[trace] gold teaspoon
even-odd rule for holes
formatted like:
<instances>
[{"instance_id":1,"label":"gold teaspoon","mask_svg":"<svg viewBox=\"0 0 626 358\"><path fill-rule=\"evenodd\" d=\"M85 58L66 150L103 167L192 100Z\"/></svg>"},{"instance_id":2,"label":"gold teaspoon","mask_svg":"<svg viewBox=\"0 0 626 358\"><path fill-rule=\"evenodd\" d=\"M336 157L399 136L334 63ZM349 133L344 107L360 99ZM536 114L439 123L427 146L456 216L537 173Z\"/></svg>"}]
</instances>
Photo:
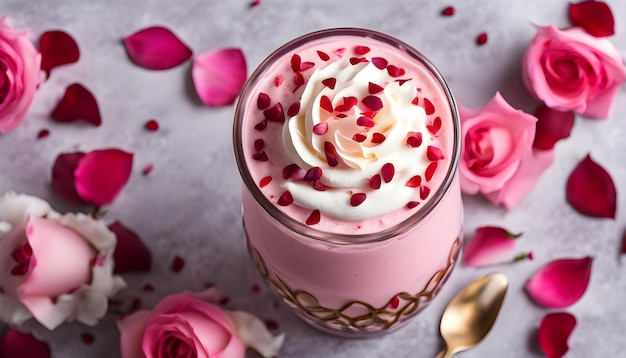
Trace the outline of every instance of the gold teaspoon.
<instances>
[{"instance_id":1,"label":"gold teaspoon","mask_svg":"<svg viewBox=\"0 0 626 358\"><path fill-rule=\"evenodd\" d=\"M440 332L447 346L437 356L437 358L449 358L454 354L474 347L485 338L495 322L504 300L508 286L508 281L505 275L498 273L493 273L484 276L472 282L456 295L448 305L441 319Z\"/></svg>"}]
</instances>

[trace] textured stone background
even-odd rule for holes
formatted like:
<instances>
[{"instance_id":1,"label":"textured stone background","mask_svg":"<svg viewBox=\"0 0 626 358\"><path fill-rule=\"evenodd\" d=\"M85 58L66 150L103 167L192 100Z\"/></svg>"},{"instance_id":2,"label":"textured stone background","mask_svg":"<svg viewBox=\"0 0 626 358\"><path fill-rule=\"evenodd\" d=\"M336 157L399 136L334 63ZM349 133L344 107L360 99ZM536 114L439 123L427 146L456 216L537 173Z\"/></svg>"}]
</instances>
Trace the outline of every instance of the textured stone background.
<instances>
[{"instance_id":1,"label":"textured stone background","mask_svg":"<svg viewBox=\"0 0 626 358\"><path fill-rule=\"evenodd\" d=\"M295 317L286 307L274 308L275 299L263 285L260 293L251 293L251 285L262 283L246 254L240 224L240 184L232 153L231 129L234 106L214 109L201 105L192 88L189 62L169 71L157 72L144 70L129 62L120 39L144 27L161 24L171 28L198 53L224 47L241 47L247 58L249 72L274 49L291 38L317 29L350 26L370 28L394 35L422 51L440 68L460 102L470 107L481 107L498 91L518 108L532 111L536 104L523 88L520 72L521 56L535 32L533 24L567 26L567 1L516 0L504 1L473 0L444 2L419 0L404 1L264 0L259 7L249 8L249 0L163 0L127 1L41 0L1 0L0 15L8 15L14 27L31 29L33 40L49 29L63 29L75 36L83 52L79 63L55 69L50 79L40 87L26 121L15 131L0 138L0 192L13 190L40 196L53 202L58 211L73 209L57 201L48 186L53 161L60 152L118 147L135 153L135 169L127 187L108 210L106 220L119 220L139 233L152 251L154 262L152 273L125 276L130 286L119 295L126 309L134 297L141 297L143 308L150 308L164 295L187 289L196 291L211 281L231 300L227 308L249 310L264 319L275 319L287 336L281 357L289 358L338 357L433 357L442 347L437 325L445 305L462 286L486 272L501 271L510 278L510 290L502 313L487 340L463 357L523 357L542 356L533 336L540 320L548 311L530 302L522 287L535 270L556 257L595 257L590 287L581 301L567 309L579 319L570 343L569 357L611 357L626 349L624 296L626 289L626 271L619 256L620 238L625 227L626 147L626 87L622 87L608 121L577 119L571 138L558 144L556 161L524 202L510 213L477 197L465 197L466 236L480 225L500 225L524 234L517 244L520 250L534 250L536 261L481 269L458 267L438 299L409 326L387 337L367 340L346 340L319 333ZM576 214L565 201L565 183L571 170L587 153L611 172L618 188L618 215L615 220L593 219ZM96 328L70 323L51 333L31 321L22 328L50 342L55 357L117 357L118 337L114 316L109 316ZM99 102L104 123L98 128L80 124L52 124L49 115L68 84L80 81L93 91ZM616 16L617 33L611 40L623 55L626 51L626 1L609 1ZM175 254L186 258L185 269L177 275L168 269ZM143 124L150 118L159 119L162 129L154 134L144 131ZM475 46L474 38L486 30L490 41L483 47ZM453 4L458 12L451 18L440 17L440 10ZM51 129L50 137L37 142L36 135L43 127ZM86 347L79 335L93 333L96 342ZM150 162L156 167L148 177L141 176L141 169ZM142 292L145 282L156 286L156 292Z\"/></svg>"}]
</instances>

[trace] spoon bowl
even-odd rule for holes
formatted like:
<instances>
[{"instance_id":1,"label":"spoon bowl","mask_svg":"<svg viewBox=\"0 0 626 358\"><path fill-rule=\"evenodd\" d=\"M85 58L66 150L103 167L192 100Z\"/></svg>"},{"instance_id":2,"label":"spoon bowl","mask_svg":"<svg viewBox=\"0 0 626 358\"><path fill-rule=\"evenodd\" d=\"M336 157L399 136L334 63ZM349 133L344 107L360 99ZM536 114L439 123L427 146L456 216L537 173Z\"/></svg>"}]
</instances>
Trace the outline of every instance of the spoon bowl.
<instances>
[{"instance_id":1,"label":"spoon bowl","mask_svg":"<svg viewBox=\"0 0 626 358\"><path fill-rule=\"evenodd\" d=\"M454 354L474 347L485 338L495 322L504 300L508 286L508 281L505 275L498 273L493 273L484 276L472 282L456 295L448 305L441 319L440 331L447 347L439 353L437 358L449 358Z\"/></svg>"}]
</instances>

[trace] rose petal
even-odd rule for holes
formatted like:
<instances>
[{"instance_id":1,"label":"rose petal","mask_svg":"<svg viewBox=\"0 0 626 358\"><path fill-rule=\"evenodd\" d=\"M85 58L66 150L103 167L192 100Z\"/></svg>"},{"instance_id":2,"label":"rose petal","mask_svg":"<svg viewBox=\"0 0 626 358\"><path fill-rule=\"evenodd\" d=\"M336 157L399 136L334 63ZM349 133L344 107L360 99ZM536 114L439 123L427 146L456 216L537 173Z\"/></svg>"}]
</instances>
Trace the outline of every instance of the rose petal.
<instances>
[{"instance_id":1,"label":"rose petal","mask_svg":"<svg viewBox=\"0 0 626 358\"><path fill-rule=\"evenodd\" d=\"M543 104L534 112L534 115L538 120L536 124L536 132L533 144L534 147L539 149L546 150L552 149L557 141L564 139L569 137L574 124L575 115L572 111L563 112L552 109Z\"/></svg>"},{"instance_id":2,"label":"rose petal","mask_svg":"<svg viewBox=\"0 0 626 358\"><path fill-rule=\"evenodd\" d=\"M561 259L553 261L544 266L532 276L526 285L526 289L532 299L539 304L549 308L560 308L569 306L577 302L582 296L587 288L590 278L593 259L589 256L581 259Z\"/></svg>"},{"instance_id":3,"label":"rose petal","mask_svg":"<svg viewBox=\"0 0 626 358\"><path fill-rule=\"evenodd\" d=\"M542 319L537 332L538 343L545 355L549 358L558 358L564 356L567 352L569 348L567 342L576 325L576 318L572 314L565 312L559 312L555 313L549 313Z\"/></svg>"},{"instance_id":4,"label":"rose petal","mask_svg":"<svg viewBox=\"0 0 626 358\"><path fill-rule=\"evenodd\" d=\"M513 234L503 228L497 227L478 227L473 238L467 245L463 257L463 263L467 266L482 266L491 265L513 260L512 253L515 247L515 240L522 234Z\"/></svg>"},{"instance_id":5,"label":"rose petal","mask_svg":"<svg viewBox=\"0 0 626 358\"><path fill-rule=\"evenodd\" d=\"M569 10L569 18L573 25L582 27L589 33L594 36L599 37L612 36L615 32L615 21L611 9L605 2L599 1L588 0L577 3L570 3Z\"/></svg>"},{"instance_id":6,"label":"rose petal","mask_svg":"<svg viewBox=\"0 0 626 358\"><path fill-rule=\"evenodd\" d=\"M192 50L185 44L170 30L164 27L156 26L143 29L125 38L124 43L126 49L129 56L134 63L144 68L154 70L164 70L172 68L184 62L190 58L192 54Z\"/></svg>"},{"instance_id":7,"label":"rose petal","mask_svg":"<svg viewBox=\"0 0 626 358\"><path fill-rule=\"evenodd\" d=\"M87 204L87 202L81 198L76 190L74 174L79 162L86 154L78 151L73 153L60 154L56 159L52 169L52 179L51 186L56 195L66 202L81 205Z\"/></svg>"},{"instance_id":8,"label":"rose petal","mask_svg":"<svg viewBox=\"0 0 626 358\"><path fill-rule=\"evenodd\" d=\"M273 357L277 356L284 341L284 333L274 337L269 331L264 323L257 317L245 312L239 311L226 312L236 326L237 336L249 347L255 350L264 357Z\"/></svg>"},{"instance_id":9,"label":"rose petal","mask_svg":"<svg viewBox=\"0 0 626 358\"><path fill-rule=\"evenodd\" d=\"M616 189L613 181L610 175L605 169L595 162L587 155L585 159L580 162L570 175L568 180L566 189L567 199L574 209L580 213L587 216L604 218L615 218L617 205L616 196Z\"/></svg>"},{"instance_id":10,"label":"rose petal","mask_svg":"<svg viewBox=\"0 0 626 358\"><path fill-rule=\"evenodd\" d=\"M56 30L58 31L48 31L43 33L39 41L39 46L42 57L41 65L41 69L46 72L48 76L53 68L63 65L73 63L78 61L80 57L80 53L79 48L75 40L67 32Z\"/></svg>"},{"instance_id":11,"label":"rose petal","mask_svg":"<svg viewBox=\"0 0 626 358\"><path fill-rule=\"evenodd\" d=\"M118 274L130 272L149 272L151 267L151 254L136 233L126 227L118 221L116 221L108 227L117 237L117 245L114 252L114 262L115 260L114 274Z\"/></svg>"},{"instance_id":12,"label":"rose petal","mask_svg":"<svg viewBox=\"0 0 626 358\"><path fill-rule=\"evenodd\" d=\"M195 88L197 93L203 102L210 106L222 106L232 104L235 100L244 84L247 77L246 62L243 52L237 48L227 48L220 50L206 52L195 57L193 63L192 75Z\"/></svg>"},{"instance_id":13,"label":"rose petal","mask_svg":"<svg viewBox=\"0 0 626 358\"><path fill-rule=\"evenodd\" d=\"M58 122L72 122L78 120L83 120L96 126L100 126L102 122L97 101L91 92L81 84L75 83L67 87L66 91L63 97L59 102L51 114L51 117Z\"/></svg>"},{"instance_id":14,"label":"rose petal","mask_svg":"<svg viewBox=\"0 0 626 358\"><path fill-rule=\"evenodd\" d=\"M622 254L626 254L626 231L625 229L623 234L622 241L622 247L621 252Z\"/></svg>"},{"instance_id":15,"label":"rose petal","mask_svg":"<svg viewBox=\"0 0 626 358\"><path fill-rule=\"evenodd\" d=\"M47 343L39 340L30 334L20 332L10 327L9 330L4 334L0 340L0 357L17 357L40 358L48 358L52 355L50 349Z\"/></svg>"},{"instance_id":16,"label":"rose petal","mask_svg":"<svg viewBox=\"0 0 626 358\"><path fill-rule=\"evenodd\" d=\"M83 199L98 206L106 205L112 202L122 189L128 180L131 172L132 167L133 155L118 149L108 149L104 150L99 150L88 153L80 160L74 174L77 194Z\"/></svg>"}]
</instances>

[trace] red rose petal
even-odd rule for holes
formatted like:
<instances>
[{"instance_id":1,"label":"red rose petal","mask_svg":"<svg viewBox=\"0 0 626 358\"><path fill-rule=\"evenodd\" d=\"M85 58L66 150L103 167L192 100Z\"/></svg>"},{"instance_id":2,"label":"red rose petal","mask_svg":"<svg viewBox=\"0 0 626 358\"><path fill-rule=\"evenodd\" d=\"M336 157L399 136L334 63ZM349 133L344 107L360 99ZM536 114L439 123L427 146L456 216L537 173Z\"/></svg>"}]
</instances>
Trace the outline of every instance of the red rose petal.
<instances>
[{"instance_id":1,"label":"red rose petal","mask_svg":"<svg viewBox=\"0 0 626 358\"><path fill-rule=\"evenodd\" d=\"M382 182L382 178L380 174L376 174L370 178L369 183L370 188L375 189L380 189Z\"/></svg>"},{"instance_id":2,"label":"red rose petal","mask_svg":"<svg viewBox=\"0 0 626 358\"><path fill-rule=\"evenodd\" d=\"M99 206L110 204L124 187L130 176L132 168L133 154L117 149L107 149L90 152L84 155L80 160L74 172L76 190L79 196L86 201Z\"/></svg>"},{"instance_id":3,"label":"red rose petal","mask_svg":"<svg viewBox=\"0 0 626 358\"><path fill-rule=\"evenodd\" d=\"M271 103L271 99L268 94L261 92L258 94L257 101L257 108L261 110L267 109L269 107Z\"/></svg>"},{"instance_id":4,"label":"red rose petal","mask_svg":"<svg viewBox=\"0 0 626 358\"><path fill-rule=\"evenodd\" d=\"M428 196L430 192L430 188L426 186L420 186L419 191L420 198L421 200L425 200Z\"/></svg>"},{"instance_id":5,"label":"red rose petal","mask_svg":"<svg viewBox=\"0 0 626 358\"><path fill-rule=\"evenodd\" d=\"M275 122L284 123L285 119L285 114L281 103L279 101L277 104L263 111L264 116L267 120Z\"/></svg>"},{"instance_id":6,"label":"red rose petal","mask_svg":"<svg viewBox=\"0 0 626 358\"><path fill-rule=\"evenodd\" d=\"M317 124L313 126L313 133L315 133L317 135L323 135L327 133L328 131L328 123L326 122L320 122L322 123L317 123Z\"/></svg>"},{"instance_id":7,"label":"red rose petal","mask_svg":"<svg viewBox=\"0 0 626 358\"><path fill-rule=\"evenodd\" d=\"M480 46L481 46L487 43L488 37L487 33L484 32L480 34L476 37L476 44Z\"/></svg>"},{"instance_id":8,"label":"red rose petal","mask_svg":"<svg viewBox=\"0 0 626 358\"><path fill-rule=\"evenodd\" d=\"M324 142L324 149L325 157L327 162L330 167L334 167L338 165L339 163L339 155L336 150L335 146L331 143L331 142L328 141Z\"/></svg>"},{"instance_id":9,"label":"red rose petal","mask_svg":"<svg viewBox=\"0 0 626 358\"><path fill-rule=\"evenodd\" d=\"M324 52L322 51L317 51L317 53L319 57L322 61L328 61L330 58L330 56Z\"/></svg>"},{"instance_id":10,"label":"red rose petal","mask_svg":"<svg viewBox=\"0 0 626 358\"><path fill-rule=\"evenodd\" d=\"M452 6L448 6L441 11L441 15L444 16L453 16L455 13L455 8Z\"/></svg>"},{"instance_id":11,"label":"red rose petal","mask_svg":"<svg viewBox=\"0 0 626 358\"><path fill-rule=\"evenodd\" d=\"M372 118L362 116L357 119L357 125L370 128L374 127L376 124L376 122L371 119Z\"/></svg>"},{"instance_id":12,"label":"red rose petal","mask_svg":"<svg viewBox=\"0 0 626 358\"><path fill-rule=\"evenodd\" d=\"M351 138L356 142L361 143L365 141L368 138L365 135L357 133Z\"/></svg>"},{"instance_id":13,"label":"red rose petal","mask_svg":"<svg viewBox=\"0 0 626 358\"><path fill-rule=\"evenodd\" d=\"M283 206L288 206L292 204L293 202L293 198L290 192L289 191L285 191L279 198L277 202L278 205Z\"/></svg>"},{"instance_id":14,"label":"red rose petal","mask_svg":"<svg viewBox=\"0 0 626 358\"><path fill-rule=\"evenodd\" d=\"M46 72L48 76L53 68L63 65L74 63L78 61L80 57L80 51L77 42L67 32L57 30L55 31L48 31L43 33L39 41L39 46L41 54L41 69Z\"/></svg>"},{"instance_id":15,"label":"red rose petal","mask_svg":"<svg viewBox=\"0 0 626 358\"><path fill-rule=\"evenodd\" d=\"M113 255L115 263L114 270L114 274L119 274L131 272L149 272L151 268L151 254L146 247L139 236L133 231L126 227L117 220L108 227L117 236L117 245Z\"/></svg>"},{"instance_id":16,"label":"red rose petal","mask_svg":"<svg viewBox=\"0 0 626 358\"><path fill-rule=\"evenodd\" d=\"M192 76L194 85L197 93L202 101L209 106L220 106L229 105L233 103L239 94L247 78L246 60L242 51L238 48L226 48L221 50L205 52L195 57L193 61Z\"/></svg>"},{"instance_id":17,"label":"red rose petal","mask_svg":"<svg viewBox=\"0 0 626 358\"><path fill-rule=\"evenodd\" d=\"M145 128L150 131L156 131L160 128L159 124L156 120L152 119L149 119L145 124Z\"/></svg>"},{"instance_id":18,"label":"red rose petal","mask_svg":"<svg viewBox=\"0 0 626 358\"><path fill-rule=\"evenodd\" d=\"M622 254L626 254L626 231L625 229L623 234L622 241L622 245L621 252Z\"/></svg>"},{"instance_id":19,"label":"red rose petal","mask_svg":"<svg viewBox=\"0 0 626 358\"><path fill-rule=\"evenodd\" d=\"M272 177L270 176L265 176L260 180L259 185L260 188L263 188L270 184L272 180Z\"/></svg>"},{"instance_id":20,"label":"red rose petal","mask_svg":"<svg viewBox=\"0 0 626 358\"><path fill-rule=\"evenodd\" d=\"M438 164L437 160L429 164L425 172L425 177L426 181L430 181L432 178L437 168Z\"/></svg>"},{"instance_id":21,"label":"red rose petal","mask_svg":"<svg viewBox=\"0 0 626 358\"><path fill-rule=\"evenodd\" d=\"M308 226L314 225L319 223L321 219L321 214L319 210L313 210L305 222Z\"/></svg>"},{"instance_id":22,"label":"red rose petal","mask_svg":"<svg viewBox=\"0 0 626 358\"><path fill-rule=\"evenodd\" d=\"M418 206L419 204L419 202L415 201L411 201L407 203L406 206L408 209L412 209Z\"/></svg>"},{"instance_id":23,"label":"red rose petal","mask_svg":"<svg viewBox=\"0 0 626 358\"><path fill-rule=\"evenodd\" d=\"M551 109L544 104L543 104L534 112L534 116L538 119L536 125L536 133L533 144L534 147L539 149L546 150L552 149L557 141L564 139L569 137L574 124L575 115L572 111L562 112Z\"/></svg>"},{"instance_id":24,"label":"red rose petal","mask_svg":"<svg viewBox=\"0 0 626 358\"><path fill-rule=\"evenodd\" d=\"M156 26L143 29L125 38L124 43L127 52L132 61L139 66L151 70L164 70L172 68L179 65L189 59L192 55L191 49L185 44L170 30L164 27Z\"/></svg>"},{"instance_id":25,"label":"red rose petal","mask_svg":"<svg viewBox=\"0 0 626 358\"><path fill-rule=\"evenodd\" d=\"M512 259L515 246L515 240L521 234L513 234L504 228L487 226L477 228L474 236L466 246L463 258L463 264L467 266L483 266L497 264L513 260Z\"/></svg>"},{"instance_id":26,"label":"red rose petal","mask_svg":"<svg viewBox=\"0 0 626 358\"><path fill-rule=\"evenodd\" d=\"M372 143L379 144L385 141L386 137L384 134L376 132L377 133L373 133L372 138Z\"/></svg>"},{"instance_id":27,"label":"red rose petal","mask_svg":"<svg viewBox=\"0 0 626 358\"><path fill-rule=\"evenodd\" d=\"M409 132L409 134L406 141L407 145L412 148L416 148L420 146L421 145L423 140L421 132Z\"/></svg>"},{"instance_id":28,"label":"red rose petal","mask_svg":"<svg viewBox=\"0 0 626 358\"><path fill-rule=\"evenodd\" d=\"M614 35L615 31L615 21L611 10L607 3L600 1L592 1L588 0L577 3L570 3L569 10L569 16L570 20L574 26L578 26L583 28L590 34L597 37L602 37Z\"/></svg>"},{"instance_id":29,"label":"red rose petal","mask_svg":"<svg viewBox=\"0 0 626 358\"><path fill-rule=\"evenodd\" d=\"M585 159L579 163L575 169L571 173L567 182L566 193L567 199L574 209L580 213L587 216L603 218L615 218L616 208L617 210L616 189L613 180L610 175L605 169L595 162L587 155Z\"/></svg>"},{"instance_id":30,"label":"red rose petal","mask_svg":"<svg viewBox=\"0 0 626 358\"><path fill-rule=\"evenodd\" d=\"M427 115L431 115L435 113L435 108L431 101L427 98L424 98L424 107L426 114Z\"/></svg>"},{"instance_id":31,"label":"red rose petal","mask_svg":"<svg viewBox=\"0 0 626 358\"><path fill-rule=\"evenodd\" d=\"M427 149L427 159L431 161L437 161L443 159L444 157L442 150L440 148L433 146L428 146Z\"/></svg>"},{"instance_id":32,"label":"red rose petal","mask_svg":"<svg viewBox=\"0 0 626 358\"><path fill-rule=\"evenodd\" d=\"M78 120L83 120L96 126L100 126L102 122L97 101L91 92L79 83L74 83L67 87L66 91L63 97L52 112L50 117L59 122L72 122Z\"/></svg>"},{"instance_id":33,"label":"red rose petal","mask_svg":"<svg viewBox=\"0 0 626 358\"><path fill-rule=\"evenodd\" d=\"M37 135L37 139L41 139L45 138L49 136L50 132L48 129L43 129L39 131Z\"/></svg>"},{"instance_id":34,"label":"red rose petal","mask_svg":"<svg viewBox=\"0 0 626 358\"><path fill-rule=\"evenodd\" d=\"M304 181L313 181L318 180L321 178L322 174L323 173L321 168L319 167L313 167L308 170L303 178Z\"/></svg>"},{"instance_id":35,"label":"red rose petal","mask_svg":"<svg viewBox=\"0 0 626 358\"><path fill-rule=\"evenodd\" d=\"M376 94L384 90L385 89L381 86L377 84L370 82L369 82L368 86L368 90L369 94Z\"/></svg>"},{"instance_id":36,"label":"red rose petal","mask_svg":"<svg viewBox=\"0 0 626 358\"><path fill-rule=\"evenodd\" d=\"M301 104L299 101L294 103L290 106L289 107L287 111L287 114L289 117L293 117L297 115L300 111Z\"/></svg>"},{"instance_id":37,"label":"red rose petal","mask_svg":"<svg viewBox=\"0 0 626 358\"><path fill-rule=\"evenodd\" d=\"M576 318L572 314L565 312L548 313L541 321L540 325L537 332L537 337L540 348L548 358L558 358L564 356L569 349L568 340L576 325Z\"/></svg>"},{"instance_id":38,"label":"red rose petal","mask_svg":"<svg viewBox=\"0 0 626 358\"><path fill-rule=\"evenodd\" d=\"M70 203L81 205L88 203L81 198L76 190L74 173L80 160L85 156L85 153L79 152L70 153L60 154L55 161L52 170L52 179L51 186L56 195L63 200Z\"/></svg>"},{"instance_id":39,"label":"red rose petal","mask_svg":"<svg viewBox=\"0 0 626 358\"><path fill-rule=\"evenodd\" d=\"M320 107L326 111L330 113L331 113L334 111L332 103L329 97L323 94L320 100Z\"/></svg>"},{"instance_id":40,"label":"red rose petal","mask_svg":"<svg viewBox=\"0 0 626 358\"><path fill-rule=\"evenodd\" d=\"M39 340L30 334L20 332L10 327L4 334L0 340L0 357L17 357L40 358L48 358L52 355L50 349L47 343Z\"/></svg>"},{"instance_id":41,"label":"red rose petal","mask_svg":"<svg viewBox=\"0 0 626 358\"><path fill-rule=\"evenodd\" d=\"M399 77L404 75L405 74L405 70L404 69L393 65L389 65L388 67L387 65L387 70L390 76L393 77Z\"/></svg>"},{"instance_id":42,"label":"red rose petal","mask_svg":"<svg viewBox=\"0 0 626 358\"><path fill-rule=\"evenodd\" d=\"M395 168L393 164L391 163L385 163L382 167L381 171L383 180L387 183L388 183L392 180L395 173Z\"/></svg>"},{"instance_id":43,"label":"red rose petal","mask_svg":"<svg viewBox=\"0 0 626 358\"><path fill-rule=\"evenodd\" d=\"M440 129L442 124L441 118L440 117L436 117L433 121L432 123L427 125L427 128L431 134L435 135Z\"/></svg>"},{"instance_id":44,"label":"red rose petal","mask_svg":"<svg viewBox=\"0 0 626 358\"><path fill-rule=\"evenodd\" d=\"M372 64L374 64L378 69L382 70L386 68L388 64L388 61L385 59L381 57L373 57L371 60Z\"/></svg>"},{"instance_id":45,"label":"red rose petal","mask_svg":"<svg viewBox=\"0 0 626 358\"><path fill-rule=\"evenodd\" d=\"M365 193L356 193L351 196L350 204L354 207L361 205L366 199L366 197L367 197Z\"/></svg>"},{"instance_id":46,"label":"red rose petal","mask_svg":"<svg viewBox=\"0 0 626 358\"><path fill-rule=\"evenodd\" d=\"M406 186L413 188L416 188L421 185L422 180L421 176L417 175L411 177L407 183Z\"/></svg>"},{"instance_id":47,"label":"red rose petal","mask_svg":"<svg viewBox=\"0 0 626 358\"><path fill-rule=\"evenodd\" d=\"M590 278L593 259L589 256L581 259L561 259L553 261L544 266L532 276L526 285L526 289L532 299L539 304L549 308L560 308L570 306L579 300L586 291Z\"/></svg>"},{"instance_id":48,"label":"red rose petal","mask_svg":"<svg viewBox=\"0 0 626 358\"><path fill-rule=\"evenodd\" d=\"M329 88L332 89L334 89L336 84L336 78L328 78L324 80L323 79L322 84L323 84Z\"/></svg>"},{"instance_id":49,"label":"red rose petal","mask_svg":"<svg viewBox=\"0 0 626 358\"><path fill-rule=\"evenodd\" d=\"M184 267L185 266L185 262L183 258L179 256L175 256L174 260L172 262L171 266L171 270L177 273L181 271Z\"/></svg>"}]
</instances>

